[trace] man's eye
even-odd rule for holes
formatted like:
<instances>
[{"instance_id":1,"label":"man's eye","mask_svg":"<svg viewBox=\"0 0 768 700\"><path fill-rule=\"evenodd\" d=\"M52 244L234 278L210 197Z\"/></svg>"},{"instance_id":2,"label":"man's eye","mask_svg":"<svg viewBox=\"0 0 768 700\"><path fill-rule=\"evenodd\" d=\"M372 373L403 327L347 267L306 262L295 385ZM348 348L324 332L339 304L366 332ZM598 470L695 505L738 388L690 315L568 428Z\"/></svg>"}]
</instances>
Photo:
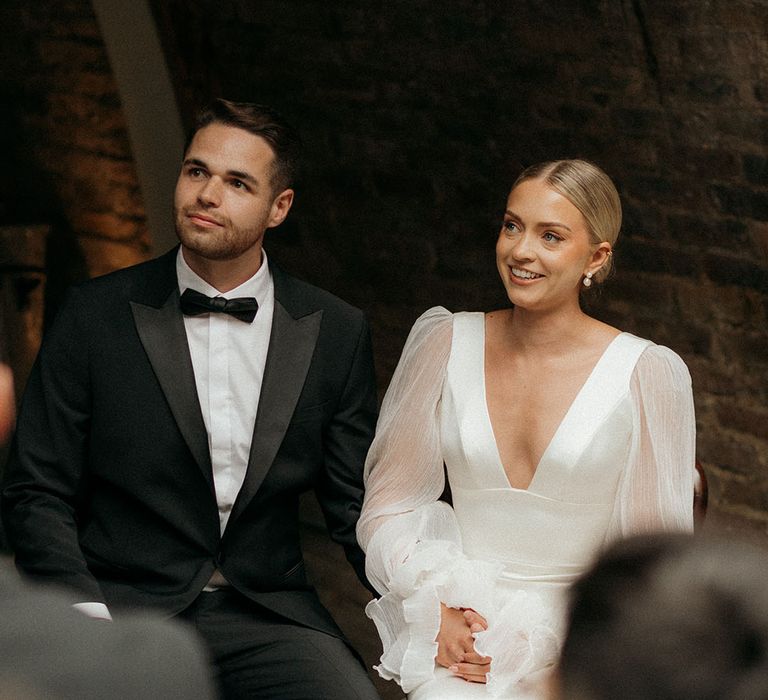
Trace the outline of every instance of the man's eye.
<instances>
[{"instance_id":1,"label":"man's eye","mask_svg":"<svg viewBox=\"0 0 768 700\"><path fill-rule=\"evenodd\" d=\"M511 221L507 221L505 222L504 223L504 228L508 231L513 232L517 230L518 228L515 222Z\"/></svg>"}]
</instances>

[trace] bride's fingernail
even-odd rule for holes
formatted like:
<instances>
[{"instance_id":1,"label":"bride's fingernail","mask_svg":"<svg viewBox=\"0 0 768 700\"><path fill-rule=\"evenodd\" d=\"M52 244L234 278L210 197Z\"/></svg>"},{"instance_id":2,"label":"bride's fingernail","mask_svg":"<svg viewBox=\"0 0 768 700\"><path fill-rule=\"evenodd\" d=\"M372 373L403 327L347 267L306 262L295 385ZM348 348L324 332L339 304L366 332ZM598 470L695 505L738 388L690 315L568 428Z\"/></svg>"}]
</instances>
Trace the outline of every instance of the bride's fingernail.
<instances>
[{"instance_id":1,"label":"bride's fingernail","mask_svg":"<svg viewBox=\"0 0 768 700\"><path fill-rule=\"evenodd\" d=\"M458 666L454 665L450 666L448 668L449 671L454 673L458 672Z\"/></svg>"}]
</instances>

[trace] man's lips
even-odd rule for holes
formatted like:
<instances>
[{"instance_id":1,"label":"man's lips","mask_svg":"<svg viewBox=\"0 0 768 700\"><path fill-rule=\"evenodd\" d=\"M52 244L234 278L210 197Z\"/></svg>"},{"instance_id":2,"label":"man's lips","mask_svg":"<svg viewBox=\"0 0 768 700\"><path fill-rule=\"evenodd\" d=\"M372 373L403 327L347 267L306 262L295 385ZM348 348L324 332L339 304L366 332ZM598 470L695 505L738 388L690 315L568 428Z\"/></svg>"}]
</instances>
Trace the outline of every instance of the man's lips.
<instances>
[{"instance_id":1,"label":"man's lips","mask_svg":"<svg viewBox=\"0 0 768 700\"><path fill-rule=\"evenodd\" d=\"M203 227L220 227L224 224L211 217L194 212L186 213L186 217L194 224Z\"/></svg>"}]
</instances>

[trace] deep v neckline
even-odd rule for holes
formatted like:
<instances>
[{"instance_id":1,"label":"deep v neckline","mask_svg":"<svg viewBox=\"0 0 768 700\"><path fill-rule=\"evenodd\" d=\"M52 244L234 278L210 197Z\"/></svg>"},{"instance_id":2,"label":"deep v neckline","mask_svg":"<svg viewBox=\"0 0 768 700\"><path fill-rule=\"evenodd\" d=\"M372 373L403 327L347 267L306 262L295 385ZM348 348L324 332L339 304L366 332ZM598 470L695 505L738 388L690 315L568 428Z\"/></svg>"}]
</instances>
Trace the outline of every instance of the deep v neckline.
<instances>
[{"instance_id":1,"label":"deep v neckline","mask_svg":"<svg viewBox=\"0 0 768 700\"><path fill-rule=\"evenodd\" d=\"M497 465L508 488L516 491L529 492L546 461L565 429L578 404L582 402L600 369L617 343L618 339L625 335L625 331L618 333L607 345L595 363L562 417L539 459L534 470L531 478L526 487L515 487L511 483L500 452L489 410L487 392L485 349L486 337L485 318L483 315L481 352L482 402L485 413L486 424L493 442Z\"/></svg>"}]
</instances>

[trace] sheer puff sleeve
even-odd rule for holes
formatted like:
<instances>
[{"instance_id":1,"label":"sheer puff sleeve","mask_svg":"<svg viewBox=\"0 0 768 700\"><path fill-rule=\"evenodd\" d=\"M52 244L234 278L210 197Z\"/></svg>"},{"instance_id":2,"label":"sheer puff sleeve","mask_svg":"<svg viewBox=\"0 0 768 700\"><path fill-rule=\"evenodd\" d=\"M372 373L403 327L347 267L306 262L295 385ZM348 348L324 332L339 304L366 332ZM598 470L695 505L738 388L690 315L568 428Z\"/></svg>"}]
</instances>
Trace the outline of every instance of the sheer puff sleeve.
<instances>
[{"instance_id":1,"label":"sheer puff sleeve","mask_svg":"<svg viewBox=\"0 0 768 700\"><path fill-rule=\"evenodd\" d=\"M383 678L397 681L406 693L433 676L437 645L435 641L440 626L440 601L457 607L455 586L445 591L447 583L462 579L468 587L472 585L466 578L467 563L461 553L461 538L452 507L438 500L444 488L443 461L440 440L438 414L444 378L452 341L453 318L451 313L439 306L424 313L414 324L383 402L375 437L366 461L365 474L365 499L357 528L358 539L366 554L366 574L382 597L369 603L365 611L376 625L383 644L383 654L377 670ZM483 574L494 576L494 564L486 564L490 571L481 572L472 567L473 578Z\"/></svg>"},{"instance_id":2,"label":"sheer puff sleeve","mask_svg":"<svg viewBox=\"0 0 768 700\"><path fill-rule=\"evenodd\" d=\"M628 461L618 488L613 518L608 540L654 530L693 531L693 490L695 475L695 417L690 375L682 359L670 349L663 346L651 345L643 352L636 365L630 384L634 430Z\"/></svg>"}]
</instances>

